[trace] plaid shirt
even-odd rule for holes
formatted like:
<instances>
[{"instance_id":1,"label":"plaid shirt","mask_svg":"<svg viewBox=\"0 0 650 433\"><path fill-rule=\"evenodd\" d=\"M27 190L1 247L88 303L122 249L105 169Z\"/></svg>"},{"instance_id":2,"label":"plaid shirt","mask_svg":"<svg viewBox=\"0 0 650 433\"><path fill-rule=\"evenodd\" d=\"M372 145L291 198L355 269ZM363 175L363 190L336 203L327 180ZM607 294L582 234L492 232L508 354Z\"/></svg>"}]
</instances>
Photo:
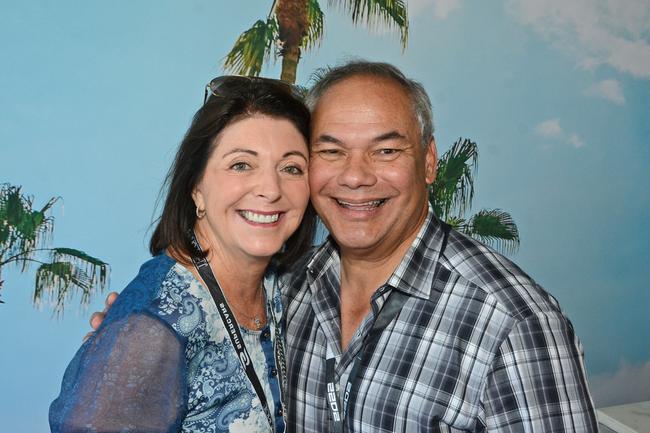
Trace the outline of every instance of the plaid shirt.
<instances>
[{"instance_id":1,"label":"plaid shirt","mask_svg":"<svg viewBox=\"0 0 650 433\"><path fill-rule=\"evenodd\" d=\"M356 388L350 396L344 430L350 432L597 432L597 425L584 371L581 346L568 319L563 315L556 300L509 260L476 241L451 230L443 252L444 227L430 211L427 219L410 249L385 285L378 289L372 299L372 310L363 320L345 352L341 351L339 279L340 261L336 245L329 239L309 260L307 273L301 272L288 277L287 343L288 381L288 433L319 433L332 431L326 396L326 357L336 355L335 379L344 385L357 355L364 345L366 355L360 365ZM376 338L366 338L391 291L400 291L408 297L400 312Z\"/></svg>"}]
</instances>

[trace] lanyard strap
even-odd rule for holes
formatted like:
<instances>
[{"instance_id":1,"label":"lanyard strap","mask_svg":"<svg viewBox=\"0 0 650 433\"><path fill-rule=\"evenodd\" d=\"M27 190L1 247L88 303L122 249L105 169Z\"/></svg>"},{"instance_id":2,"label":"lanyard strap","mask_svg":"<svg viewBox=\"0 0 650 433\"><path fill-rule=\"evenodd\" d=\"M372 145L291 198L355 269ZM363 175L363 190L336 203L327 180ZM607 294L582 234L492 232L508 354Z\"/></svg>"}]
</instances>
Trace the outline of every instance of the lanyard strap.
<instances>
[{"instance_id":1,"label":"lanyard strap","mask_svg":"<svg viewBox=\"0 0 650 433\"><path fill-rule=\"evenodd\" d=\"M336 379L336 359L332 357L326 360L327 401L330 412L333 433L343 433L344 425L344 420L347 414L349 399L353 392L357 392L357 388L359 384L359 370L364 358L373 354L365 350L373 340L378 339L382 332L399 313L407 300L409 296L397 290L393 290L384 304L368 334L365 338L352 366L343 394L343 404L340 403L340 389ZM442 255L446 247L450 228L448 224L441 222L443 233L440 255ZM434 272L433 280L435 283L439 267Z\"/></svg>"},{"instance_id":2,"label":"lanyard strap","mask_svg":"<svg viewBox=\"0 0 650 433\"><path fill-rule=\"evenodd\" d=\"M383 330L399 313L408 298L408 296L396 290L392 292L382 308L360 350L354 361L352 368L345 387L344 393L343 404L340 404L339 386L336 382L336 377L335 372L336 362L335 358L327 358L326 363L327 400L330 412L333 429L335 433L343 433L343 421L347 413L348 404L349 398L355 388L358 384L359 370L367 346L370 339L374 337L377 338Z\"/></svg>"},{"instance_id":3,"label":"lanyard strap","mask_svg":"<svg viewBox=\"0 0 650 433\"><path fill-rule=\"evenodd\" d=\"M239 360L260 401L262 408L273 432L275 429L273 420L263 388L257 375L254 369L252 361L245 346L243 338L237 321L228 304L226 299L206 258L193 254L191 258L194 265L210 292L216 305L223 323L227 330L228 335ZM203 253L197 238L193 231L190 232L191 241L197 252ZM279 330L272 309L271 314L275 327L276 344L282 344L278 338ZM276 358L284 352L281 348L279 352L276 349ZM284 375L284 370L279 373ZM282 366L277 370L283 370Z\"/></svg>"}]
</instances>

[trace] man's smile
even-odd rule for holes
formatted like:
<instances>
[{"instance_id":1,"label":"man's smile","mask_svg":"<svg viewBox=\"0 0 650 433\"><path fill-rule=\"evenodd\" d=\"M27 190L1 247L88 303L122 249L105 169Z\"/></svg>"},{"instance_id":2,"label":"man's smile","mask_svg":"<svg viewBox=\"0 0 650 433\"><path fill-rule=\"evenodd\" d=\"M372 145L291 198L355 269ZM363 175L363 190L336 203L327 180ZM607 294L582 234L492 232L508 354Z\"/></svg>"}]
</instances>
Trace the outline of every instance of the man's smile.
<instances>
[{"instance_id":1,"label":"man's smile","mask_svg":"<svg viewBox=\"0 0 650 433\"><path fill-rule=\"evenodd\" d=\"M371 211L376 209L380 207L386 203L388 199L386 198L361 201L359 200L348 200L335 198L336 203L340 206L347 209L357 211Z\"/></svg>"}]
</instances>

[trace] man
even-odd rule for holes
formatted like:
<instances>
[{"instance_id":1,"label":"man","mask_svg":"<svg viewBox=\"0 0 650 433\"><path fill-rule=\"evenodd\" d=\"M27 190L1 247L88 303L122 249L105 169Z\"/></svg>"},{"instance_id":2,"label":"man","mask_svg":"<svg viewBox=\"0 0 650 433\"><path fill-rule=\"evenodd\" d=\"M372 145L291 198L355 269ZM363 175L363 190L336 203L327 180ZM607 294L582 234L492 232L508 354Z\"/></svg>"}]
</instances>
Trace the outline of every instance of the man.
<instances>
[{"instance_id":1,"label":"man","mask_svg":"<svg viewBox=\"0 0 650 433\"><path fill-rule=\"evenodd\" d=\"M581 346L555 300L510 261L476 241L446 227L435 218L427 201L427 186L435 179L436 153L429 100L422 87L388 64L354 62L328 71L312 89L307 101L313 111L310 180L312 202L332 236L306 263L308 273L298 272L289 280L287 313L288 391L288 431L317 432L597 432L597 428L582 361Z\"/></svg>"},{"instance_id":2,"label":"man","mask_svg":"<svg viewBox=\"0 0 650 433\"><path fill-rule=\"evenodd\" d=\"M435 179L436 155L430 102L424 89L389 64L356 61L328 71L311 90L307 100L313 113L310 182L312 203L332 235L305 263L307 273L302 266L284 280L287 299L288 432L597 432L596 422L583 367L581 346L555 300L509 260L438 221L427 202L427 186Z\"/></svg>"}]
</instances>

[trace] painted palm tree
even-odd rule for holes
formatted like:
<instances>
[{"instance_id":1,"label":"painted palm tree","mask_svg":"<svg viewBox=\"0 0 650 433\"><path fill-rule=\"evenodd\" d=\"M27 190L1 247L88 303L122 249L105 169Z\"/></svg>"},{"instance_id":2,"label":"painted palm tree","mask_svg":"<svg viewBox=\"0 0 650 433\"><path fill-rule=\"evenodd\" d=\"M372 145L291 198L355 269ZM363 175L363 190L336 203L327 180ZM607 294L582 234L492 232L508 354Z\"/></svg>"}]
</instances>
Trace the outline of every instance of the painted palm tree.
<instances>
[{"instance_id":1,"label":"painted palm tree","mask_svg":"<svg viewBox=\"0 0 650 433\"><path fill-rule=\"evenodd\" d=\"M460 138L439 158L436 178L429 190L429 198L437 216L458 230L505 253L513 253L518 249L520 241L517 226L509 213L500 209L482 210L468 218L463 217L470 208L474 194L474 176L477 166L478 152L476 143L469 140Z\"/></svg>"},{"instance_id":2,"label":"painted palm tree","mask_svg":"<svg viewBox=\"0 0 650 433\"><path fill-rule=\"evenodd\" d=\"M86 306L93 291L102 291L107 287L109 268L108 264L79 250L68 248L51 248L45 246L52 237L54 219L47 214L60 198L51 198L41 209L33 210L33 199L21 193L21 188L3 183L0 187L0 290L3 284L1 273L5 266L12 264L19 266L21 272L26 272L31 264L37 264L33 301L36 306L47 296L53 303L54 313L58 315L63 313L66 300L70 298L74 288L81 294L81 304Z\"/></svg>"},{"instance_id":3,"label":"painted palm tree","mask_svg":"<svg viewBox=\"0 0 650 433\"><path fill-rule=\"evenodd\" d=\"M252 27L241 34L226 57L224 63L224 69L229 72L244 75L258 76L264 63L273 58L282 57L281 79L290 83L295 83L298 63L302 52L319 46L323 38L324 26L324 15L318 0L274 0L265 20L257 20ZM405 0L329 0L329 4L341 6L350 16L354 24L363 23L372 26L383 24L399 30L402 49L406 47L408 36L408 18Z\"/></svg>"}]
</instances>

